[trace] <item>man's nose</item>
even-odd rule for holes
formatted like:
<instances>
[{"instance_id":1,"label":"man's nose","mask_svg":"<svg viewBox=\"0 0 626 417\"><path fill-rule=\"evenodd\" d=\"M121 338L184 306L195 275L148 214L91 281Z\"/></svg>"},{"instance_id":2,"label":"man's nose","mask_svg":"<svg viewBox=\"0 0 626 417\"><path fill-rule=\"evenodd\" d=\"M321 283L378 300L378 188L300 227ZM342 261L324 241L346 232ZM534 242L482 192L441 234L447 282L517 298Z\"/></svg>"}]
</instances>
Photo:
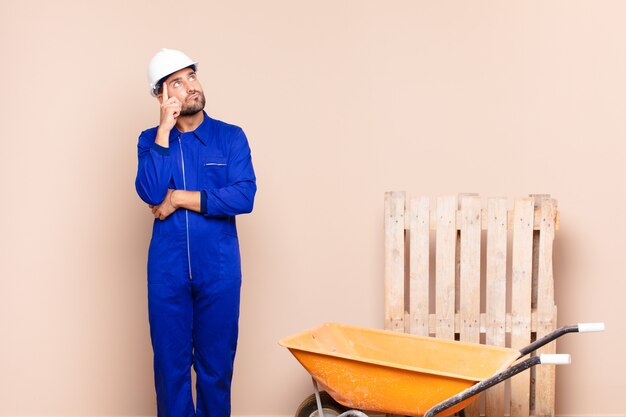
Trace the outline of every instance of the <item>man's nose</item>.
<instances>
[{"instance_id":1,"label":"man's nose","mask_svg":"<svg viewBox=\"0 0 626 417\"><path fill-rule=\"evenodd\" d=\"M195 89L192 83L188 81L183 81L183 84L186 92L189 93L193 91L195 91Z\"/></svg>"}]
</instances>

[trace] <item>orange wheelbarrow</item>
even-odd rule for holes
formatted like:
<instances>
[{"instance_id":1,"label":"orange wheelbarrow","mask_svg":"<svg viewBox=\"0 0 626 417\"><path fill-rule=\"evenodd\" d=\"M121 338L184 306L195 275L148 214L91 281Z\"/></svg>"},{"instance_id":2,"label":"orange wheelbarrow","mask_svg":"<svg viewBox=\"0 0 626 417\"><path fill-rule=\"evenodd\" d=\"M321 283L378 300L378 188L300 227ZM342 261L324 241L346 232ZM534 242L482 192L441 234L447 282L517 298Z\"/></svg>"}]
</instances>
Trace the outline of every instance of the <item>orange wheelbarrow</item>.
<instances>
[{"instance_id":1,"label":"orange wheelbarrow","mask_svg":"<svg viewBox=\"0 0 626 417\"><path fill-rule=\"evenodd\" d=\"M570 354L556 354L532 356L524 360L518 360L566 333L604 330L604 323L593 323L565 326L519 350L501 347L439 339L337 324L328 323L281 340L279 345L287 347L313 378L315 394L308 397L297 410L295 417L367 416L363 411L421 417L446 416L460 412L475 399L477 394L537 364L570 364ZM318 384L326 391L319 393Z\"/></svg>"}]
</instances>

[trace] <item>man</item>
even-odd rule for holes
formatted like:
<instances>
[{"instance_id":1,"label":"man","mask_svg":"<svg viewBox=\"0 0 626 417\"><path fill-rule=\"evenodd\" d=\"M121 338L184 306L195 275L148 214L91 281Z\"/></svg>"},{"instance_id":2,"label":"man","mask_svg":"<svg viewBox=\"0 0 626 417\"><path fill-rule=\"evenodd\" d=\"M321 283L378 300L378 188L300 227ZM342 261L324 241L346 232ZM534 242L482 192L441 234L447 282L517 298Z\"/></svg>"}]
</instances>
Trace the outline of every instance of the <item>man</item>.
<instances>
[{"instance_id":1,"label":"man","mask_svg":"<svg viewBox=\"0 0 626 417\"><path fill-rule=\"evenodd\" d=\"M140 198L148 204L155 218L148 257L148 299L150 330L154 356L154 372L159 417L184 417L195 416L226 417L230 415L230 389L238 332L241 273L239 249L235 220L235 215L252 212L256 183L248 142L241 128L210 118L204 111L205 97L196 73L196 63L180 51L162 48L150 61L148 69L151 91L160 103L160 125L140 133L138 144L138 169L135 186ZM195 411L192 397L190 368L192 364L197 375L197 406Z\"/></svg>"}]
</instances>

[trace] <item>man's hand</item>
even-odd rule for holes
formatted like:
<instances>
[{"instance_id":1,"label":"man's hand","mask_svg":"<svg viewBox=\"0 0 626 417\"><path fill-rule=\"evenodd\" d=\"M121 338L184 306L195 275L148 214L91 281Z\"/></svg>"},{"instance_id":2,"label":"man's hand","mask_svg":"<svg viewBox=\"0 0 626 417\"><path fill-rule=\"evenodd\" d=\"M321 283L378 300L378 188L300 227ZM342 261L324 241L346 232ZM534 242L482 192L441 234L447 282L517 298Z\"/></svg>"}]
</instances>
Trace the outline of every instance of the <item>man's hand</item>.
<instances>
[{"instance_id":1,"label":"man's hand","mask_svg":"<svg viewBox=\"0 0 626 417\"><path fill-rule=\"evenodd\" d=\"M176 211L178 207L174 206L172 200L172 194L176 191L172 189L168 189L168 191L163 201L160 205L155 206L149 205L155 218L157 218L160 220L164 220L175 211Z\"/></svg>"},{"instance_id":2,"label":"man's hand","mask_svg":"<svg viewBox=\"0 0 626 417\"><path fill-rule=\"evenodd\" d=\"M169 97L168 92L167 83L163 82L163 90L160 108L160 121L159 130L163 129L163 132L168 134L175 125L177 119L181 112L182 104L176 97Z\"/></svg>"}]
</instances>

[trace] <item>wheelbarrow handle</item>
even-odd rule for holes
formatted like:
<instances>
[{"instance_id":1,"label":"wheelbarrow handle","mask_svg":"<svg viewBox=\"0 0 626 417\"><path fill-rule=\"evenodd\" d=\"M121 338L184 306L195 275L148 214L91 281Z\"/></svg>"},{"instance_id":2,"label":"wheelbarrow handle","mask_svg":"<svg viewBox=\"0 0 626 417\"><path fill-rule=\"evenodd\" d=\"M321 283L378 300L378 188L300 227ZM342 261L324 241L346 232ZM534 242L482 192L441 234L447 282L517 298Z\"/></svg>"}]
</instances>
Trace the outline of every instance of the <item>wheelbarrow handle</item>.
<instances>
[{"instance_id":1,"label":"wheelbarrow handle","mask_svg":"<svg viewBox=\"0 0 626 417\"><path fill-rule=\"evenodd\" d=\"M544 355L534 356L516 364L493 376L477 383L463 391L443 401L429 409L424 415L424 417L432 417L494 386L538 364L567 364L571 362L570 354L554 354L552 355Z\"/></svg>"},{"instance_id":2,"label":"wheelbarrow handle","mask_svg":"<svg viewBox=\"0 0 626 417\"><path fill-rule=\"evenodd\" d=\"M564 354L541 354L526 359L489 378L481 381L454 396L447 399L434 406L425 413L423 417L432 417L448 409L473 396L478 394L499 383L538 364L544 364L559 365L572 363L570 355ZM524 348L520 349L520 358L533 352L545 345L565 334L576 332L595 332L604 330L604 323L582 323L574 325L566 325L539 339Z\"/></svg>"},{"instance_id":3,"label":"wheelbarrow handle","mask_svg":"<svg viewBox=\"0 0 626 417\"><path fill-rule=\"evenodd\" d=\"M595 332L604 330L604 323L580 323L575 325L566 325L539 339L520 350L520 357L526 356L554 340L555 340L565 334L576 332Z\"/></svg>"}]
</instances>

